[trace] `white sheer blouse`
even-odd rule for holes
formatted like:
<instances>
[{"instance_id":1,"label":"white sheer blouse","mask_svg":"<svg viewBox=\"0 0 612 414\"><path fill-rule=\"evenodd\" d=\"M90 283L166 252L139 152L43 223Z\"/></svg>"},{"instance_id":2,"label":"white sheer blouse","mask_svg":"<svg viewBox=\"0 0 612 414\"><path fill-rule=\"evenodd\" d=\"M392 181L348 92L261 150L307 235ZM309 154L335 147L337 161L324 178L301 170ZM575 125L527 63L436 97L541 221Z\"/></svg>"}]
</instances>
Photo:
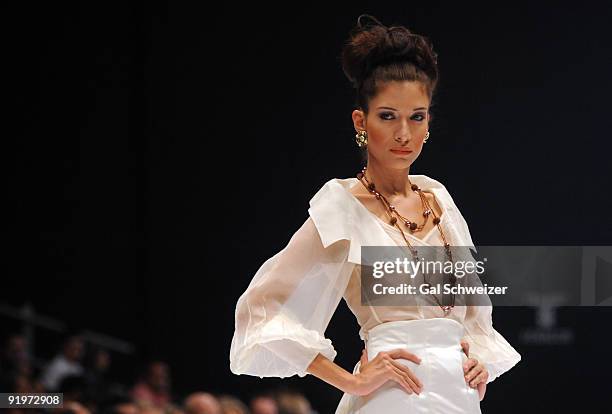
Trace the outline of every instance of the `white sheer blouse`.
<instances>
[{"instance_id":1,"label":"white sheer blouse","mask_svg":"<svg viewBox=\"0 0 612 414\"><path fill-rule=\"evenodd\" d=\"M360 325L359 335L363 340L374 326L389 321L445 317L438 306L365 306L361 304L360 284L361 264L361 246L406 246L399 231L373 214L349 191L352 186L360 184L357 178L336 179L328 181L310 200L309 216L283 249L264 262L238 300L235 313L235 330L230 349L230 368L233 373L265 377L305 376L307 368L319 352L333 362L337 354L330 340L325 337L325 331L334 312L343 297ZM482 361L489 370L489 383L521 361L521 356L492 325L492 306L456 306L448 316L463 324L470 356ZM469 246L475 250L467 224L446 188L439 182L425 175L410 175L410 180L424 190L433 193L442 211L441 224L449 243L456 246ZM444 245L435 226L426 236L420 239L406 233L414 245Z\"/></svg>"}]
</instances>

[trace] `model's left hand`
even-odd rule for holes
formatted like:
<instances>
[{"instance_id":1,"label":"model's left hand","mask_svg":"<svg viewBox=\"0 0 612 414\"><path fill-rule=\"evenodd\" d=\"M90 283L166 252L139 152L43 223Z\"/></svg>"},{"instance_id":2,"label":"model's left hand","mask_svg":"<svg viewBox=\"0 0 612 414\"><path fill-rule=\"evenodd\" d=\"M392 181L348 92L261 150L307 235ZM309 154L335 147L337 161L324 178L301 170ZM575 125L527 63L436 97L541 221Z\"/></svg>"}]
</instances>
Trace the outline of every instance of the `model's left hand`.
<instances>
[{"instance_id":1,"label":"model's left hand","mask_svg":"<svg viewBox=\"0 0 612 414\"><path fill-rule=\"evenodd\" d=\"M463 339L461 342L461 346L468 359L463 366L466 382L473 388L477 388L480 401L482 401L486 392L486 386L489 374L485 366L481 362L474 358L469 358L469 343Z\"/></svg>"}]
</instances>

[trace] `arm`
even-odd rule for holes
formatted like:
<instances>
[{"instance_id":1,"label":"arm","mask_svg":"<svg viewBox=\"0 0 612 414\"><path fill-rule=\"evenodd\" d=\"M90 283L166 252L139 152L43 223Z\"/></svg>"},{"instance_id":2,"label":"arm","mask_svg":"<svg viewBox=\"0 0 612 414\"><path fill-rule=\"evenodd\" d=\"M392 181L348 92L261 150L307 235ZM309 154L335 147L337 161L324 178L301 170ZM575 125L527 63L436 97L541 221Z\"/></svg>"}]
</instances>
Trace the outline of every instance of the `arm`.
<instances>
[{"instance_id":1,"label":"arm","mask_svg":"<svg viewBox=\"0 0 612 414\"><path fill-rule=\"evenodd\" d=\"M355 390L355 376L322 355L318 354L308 368L307 371L311 374L344 392L349 394L353 394Z\"/></svg>"},{"instance_id":2,"label":"arm","mask_svg":"<svg viewBox=\"0 0 612 414\"><path fill-rule=\"evenodd\" d=\"M467 376L466 381L471 382L475 380L481 401L484 397L487 384L509 370L521 360L521 356L506 340L502 335L493 328L492 317L492 305L489 296L485 294L477 297L473 296L469 298L473 304L466 306L466 313L464 322L465 334L462 342L462 346L468 358L464 365L464 371ZM445 191L444 193L453 209L462 246L470 248L476 251L467 222L449 193ZM468 279L472 285L483 286L479 278L475 275L470 275ZM465 260L474 260L468 249L459 251L467 256Z\"/></svg>"},{"instance_id":3,"label":"arm","mask_svg":"<svg viewBox=\"0 0 612 414\"><path fill-rule=\"evenodd\" d=\"M464 322L465 332L465 339L469 345L469 357L473 358L483 365L487 373L487 377L484 381L485 384L491 382L512 368L521 360L521 356L493 326L492 317L493 306L487 294L469 297L474 306L466 306L466 314ZM475 249L467 222L447 190L446 195L454 208L464 246L469 246ZM476 275L469 279L472 285L483 285ZM471 253L466 250L467 260L473 260Z\"/></svg>"},{"instance_id":4,"label":"arm","mask_svg":"<svg viewBox=\"0 0 612 414\"><path fill-rule=\"evenodd\" d=\"M230 369L236 374L244 374L265 377L288 377L296 374L301 377L307 375L306 369L319 353L333 362L336 352L330 340L324 337L325 330L344 292L354 265L347 263L348 241L340 241L325 248L312 219L308 218L283 249L264 263L255 274L248 287L237 302L235 316L235 329L230 350Z\"/></svg>"},{"instance_id":5,"label":"arm","mask_svg":"<svg viewBox=\"0 0 612 414\"><path fill-rule=\"evenodd\" d=\"M308 367L308 372L348 394L361 395L368 395L390 380L396 382L409 394L415 393L420 394L423 384L408 367L396 361L396 359L405 359L420 364L420 358L405 349L401 348L379 353L372 361L367 361L367 355L364 351L360 360L358 373L354 374L349 373L323 356L319 354Z\"/></svg>"},{"instance_id":6,"label":"arm","mask_svg":"<svg viewBox=\"0 0 612 414\"><path fill-rule=\"evenodd\" d=\"M493 328L492 319L492 306L468 306L464 324L466 333L465 340L469 343L470 357L474 358L484 365L488 374L485 383L491 382L509 370L521 360L521 356L507 341L500 333Z\"/></svg>"},{"instance_id":7,"label":"arm","mask_svg":"<svg viewBox=\"0 0 612 414\"><path fill-rule=\"evenodd\" d=\"M479 360L473 356L470 358L469 351L469 342L465 340L461 340L461 346L467 358L467 359L463 366L464 374L466 382L473 388L477 388L480 401L483 401L486 391L486 386L489 374L485 365Z\"/></svg>"},{"instance_id":8,"label":"arm","mask_svg":"<svg viewBox=\"0 0 612 414\"><path fill-rule=\"evenodd\" d=\"M370 362L362 360L360 372L353 375L332 362L337 354L330 340L324 337L324 333L331 317L344 293L355 264L346 261L349 251L348 241L343 240L324 247L314 222L309 218L293 236L286 247L262 265L237 303L235 318L235 330L230 349L230 368L233 373L267 377L303 376L312 374L343 391L351 394L366 395L389 380L397 381L411 394L412 389L420 391L421 384L408 367L394 360L401 357L419 363L418 358L404 349L380 353Z\"/></svg>"}]
</instances>

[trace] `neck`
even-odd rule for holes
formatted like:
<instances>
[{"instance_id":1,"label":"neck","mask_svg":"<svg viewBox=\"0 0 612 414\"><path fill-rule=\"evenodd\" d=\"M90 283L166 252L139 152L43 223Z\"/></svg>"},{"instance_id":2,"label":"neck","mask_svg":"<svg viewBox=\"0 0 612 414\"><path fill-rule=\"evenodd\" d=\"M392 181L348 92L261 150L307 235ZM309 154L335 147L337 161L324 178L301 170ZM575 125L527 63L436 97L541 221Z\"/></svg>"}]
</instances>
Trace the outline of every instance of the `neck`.
<instances>
[{"instance_id":1,"label":"neck","mask_svg":"<svg viewBox=\"0 0 612 414\"><path fill-rule=\"evenodd\" d=\"M408 196L412 193L411 184L408 177L409 173L409 167L400 169L392 169L384 167L375 161L370 159L367 164L366 178L375 184L377 191L387 196Z\"/></svg>"}]
</instances>

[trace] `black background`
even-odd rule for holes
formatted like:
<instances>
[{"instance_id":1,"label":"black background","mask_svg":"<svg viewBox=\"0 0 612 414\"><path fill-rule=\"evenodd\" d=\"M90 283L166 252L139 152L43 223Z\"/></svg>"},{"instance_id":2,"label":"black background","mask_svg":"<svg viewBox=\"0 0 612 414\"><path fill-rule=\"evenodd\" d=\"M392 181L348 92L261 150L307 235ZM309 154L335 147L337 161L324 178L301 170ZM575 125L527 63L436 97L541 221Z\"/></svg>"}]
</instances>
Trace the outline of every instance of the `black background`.
<instances>
[{"instance_id":1,"label":"black background","mask_svg":"<svg viewBox=\"0 0 612 414\"><path fill-rule=\"evenodd\" d=\"M2 12L4 87L8 106L4 130L7 225L6 274L0 301L18 306L29 300L39 312L61 319L74 329L89 328L133 342L138 350L134 366L157 356L170 361L177 395L198 389L234 393L246 398L250 392L282 381L231 375L228 359L235 303L262 262L282 248L307 217L308 201L328 179L352 177L361 167L350 116L354 96L337 60L344 40L360 13L372 13L388 25L402 24L430 38L439 56L440 79L430 139L410 173L429 175L445 184L465 217L476 245L609 245L612 223L609 97L612 91L612 57L609 8L512 3L507 7L430 2L359 5L237 5L211 9L203 4L91 3L75 5L52 3L12 5ZM482 412L572 412L585 404L603 409L609 401L609 323L612 312L607 308L565 308L558 311L558 325L573 329L577 341L570 346L529 346L517 341L520 327L534 325L534 309L495 308L494 325L518 350L524 360L488 388ZM350 371L361 353L356 321L342 302L326 333L340 354L335 361ZM332 412L342 393L314 377L282 380L303 390L321 413ZM52 352L59 339L50 337L40 353ZM7 322L1 332L6 334L14 327Z\"/></svg>"}]
</instances>

